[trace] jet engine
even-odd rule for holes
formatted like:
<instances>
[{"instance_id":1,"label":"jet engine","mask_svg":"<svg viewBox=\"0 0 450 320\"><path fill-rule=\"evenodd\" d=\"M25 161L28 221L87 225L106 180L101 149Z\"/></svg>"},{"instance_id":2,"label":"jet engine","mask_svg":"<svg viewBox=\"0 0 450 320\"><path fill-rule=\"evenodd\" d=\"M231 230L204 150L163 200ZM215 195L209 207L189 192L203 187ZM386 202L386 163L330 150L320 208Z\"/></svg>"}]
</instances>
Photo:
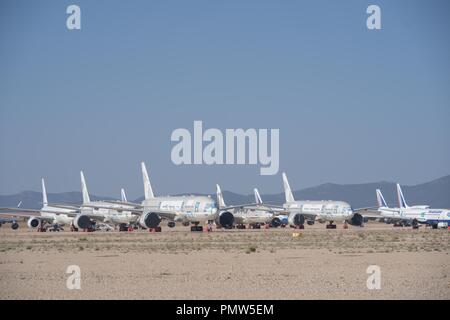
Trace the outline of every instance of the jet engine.
<instances>
[{"instance_id":1,"label":"jet engine","mask_svg":"<svg viewBox=\"0 0 450 320\"><path fill-rule=\"evenodd\" d=\"M226 212L221 212L216 220L216 224L217 224L224 228L229 229L233 227L234 221L234 216L231 212L225 211Z\"/></svg>"},{"instance_id":2,"label":"jet engine","mask_svg":"<svg viewBox=\"0 0 450 320\"><path fill-rule=\"evenodd\" d=\"M274 228L276 228L280 226L281 226L282 222L281 221L278 217L274 217L270 222L270 226Z\"/></svg>"},{"instance_id":3,"label":"jet engine","mask_svg":"<svg viewBox=\"0 0 450 320\"><path fill-rule=\"evenodd\" d=\"M364 221L364 220L361 214L355 213L352 218L347 221L350 225L357 226L362 226Z\"/></svg>"},{"instance_id":4,"label":"jet engine","mask_svg":"<svg viewBox=\"0 0 450 320\"><path fill-rule=\"evenodd\" d=\"M40 220L35 217L30 217L27 222L28 227L31 228L36 228L40 226L41 222Z\"/></svg>"},{"instance_id":5,"label":"jet engine","mask_svg":"<svg viewBox=\"0 0 450 320\"><path fill-rule=\"evenodd\" d=\"M158 214L151 212L149 212L142 215L141 216L139 220L139 225L142 227L150 229L153 229L158 227L161 221L161 219Z\"/></svg>"},{"instance_id":6,"label":"jet engine","mask_svg":"<svg viewBox=\"0 0 450 320\"><path fill-rule=\"evenodd\" d=\"M288 219L289 225L294 226L304 225L305 221L305 216L299 213L291 213Z\"/></svg>"},{"instance_id":7,"label":"jet engine","mask_svg":"<svg viewBox=\"0 0 450 320\"><path fill-rule=\"evenodd\" d=\"M90 218L88 216L84 215L77 215L73 220L73 226L78 229L88 229L92 226L92 222Z\"/></svg>"}]
</instances>

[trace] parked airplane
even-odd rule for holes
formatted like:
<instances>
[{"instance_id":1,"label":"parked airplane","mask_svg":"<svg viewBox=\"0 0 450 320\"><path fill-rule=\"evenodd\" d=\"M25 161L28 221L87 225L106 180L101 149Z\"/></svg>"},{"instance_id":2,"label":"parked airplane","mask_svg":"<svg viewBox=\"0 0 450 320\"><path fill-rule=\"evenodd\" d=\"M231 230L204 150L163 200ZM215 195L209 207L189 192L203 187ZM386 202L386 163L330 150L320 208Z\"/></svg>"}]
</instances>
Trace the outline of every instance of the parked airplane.
<instances>
[{"instance_id":1,"label":"parked airplane","mask_svg":"<svg viewBox=\"0 0 450 320\"><path fill-rule=\"evenodd\" d=\"M80 208L81 212L91 217L104 223L110 223L119 226L119 231L130 231L133 229L133 225L137 222L138 217L139 216L132 212L133 206L125 206L119 202L117 203L102 201L91 201L83 171L80 172L83 202ZM127 201L124 189L122 187L121 192L121 198L122 202L127 202Z\"/></svg>"},{"instance_id":2,"label":"parked airplane","mask_svg":"<svg viewBox=\"0 0 450 320\"><path fill-rule=\"evenodd\" d=\"M268 207L270 211L272 211L274 214L280 221L282 227L288 225L288 215L284 214L283 213L287 212L280 206L276 206L269 204L264 204L257 188L255 188L254 191L256 204L260 206Z\"/></svg>"},{"instance_id":3,"label":"parked airplane","mask_svg":"<svg viewBox=\"0 0 450 320\"><path fill-rule=\"evenodd\" d=\"M174 227L176 222L180 222L186 225L192 224L191 231L203 231L202 223L214 221L218 215L216 202L208 196L168 196L162 197L154 195L153 191L145 164L142 161L141 165L144 187L144 199L141 204L132 203L124 201L123 202L105 201L111 204L118 204L122 206L124 210L130 210L135 214L139 216L137 221L139 225L152 231L160 232L161 228L160 224L162 220L168 220L167 227ZM230 217L226 215L221 218L224 221Z\"/></svg>"},{"instance_id":4,"label":"parked airplane","mask_svg":"<svg viewBox=\"0 0 450 320\"><path fill-rule=\"evenodd\" d=\"M407 204L401 188L399 184L397 184L397 193L399 205L400 213L400 217L415 220L422 224L430 225L433 229L437 229L439 227L447 228L450 224L450 209L434 209L429 207L431 206L424 205L408 206Z\"/></svg>"},{"instance_id":5,"label":"parked airplane","mask_svg":"<svg viewBox=\"0 0 450 320\"><path fill-rule=\"evenodd\" d=\"M241 229L245 229L248 224L249 228L260 229L261 225L265 224L269 224L273 227L277 227L281 225L281 222L279 218L275 216L273 211L269 210L262 210L255 205L242 205L230 207L226 206L220 186L218 184L216 185L217 191L217 200L219 205L219 209L227 212L233 214L233 224L236 228ZM216 224L219 227L230 227L230 225L223 226L220 222L220 216L217 217ZM255 198L260 195L255 193Z\"/></svg>"},{"instance_id":6,"label":"parked airplane","mask_svg":"<svg viewBox=\"0 0 450 320\"><path fill-rule=\"evenodd\" d=\"M19 224L17 223L17 219L13 217L14 218L0 218L0 228L3 224L10 223L11 223L11 227L14 231L15 230L19 228Z\"/></svg>"},{"instance_id":7,"label":"parked airplane","mask_svg":"<svg viewBox=\"0 0 450 320\"><path fill-rule=\"evenodd\" d=\"M380 189L376 189L377 205L378 205L377 210L380 214L384 222L388 224L392 223L396 226L408 226L412 225L414 229L418 227L418 222L412 218L402 217L401 215L400 208L396 207L389 207L383 196Z\"/></svg>"},{"instance_id":8,"label":"parked airplane","mask_svg":"<svg viewBox=\"0 0 450 320\"><path fill-rule=\"evenodd\" d=\"M0 208L1 211L12 211L8 213L0 213L3 215L29 217L27 224L29 228L37 229L39 231L47 231L47 225L51 225L51 230L58 231L63 225L72 225L76 230L81 229L88 229L92 226L92 222L90 218L82 213L76 208L63 208L51 205L48 202L44 179L41 179L42 185L43 207L39 210L33 209L11 208Z\"/></svg>"},{"instance_id":9,"label":"parked airplane","mask_svg":"<svg viewBox=\"0 0 450 320\"><path fill-rule=\"evenodd\" d=\"M363 208L355 210L346 202L342 201L326 201L322 200L316 201L296 201L293 196L286 174L282 172L285 196L285 203L283 206L286 211L290 212L288 220L289 221L289 225L298 228L304 228L304 223L311 225L317 220L322 223L327 221L330 223L325 227L328 229L332 229L337 228L333 221L343 221L346 228L347 223L356 226L362 226L365 219L379 217L379 214L374 217L367 214L363 215L358 212L368 208Z\"/></svg>"}]
</instances>

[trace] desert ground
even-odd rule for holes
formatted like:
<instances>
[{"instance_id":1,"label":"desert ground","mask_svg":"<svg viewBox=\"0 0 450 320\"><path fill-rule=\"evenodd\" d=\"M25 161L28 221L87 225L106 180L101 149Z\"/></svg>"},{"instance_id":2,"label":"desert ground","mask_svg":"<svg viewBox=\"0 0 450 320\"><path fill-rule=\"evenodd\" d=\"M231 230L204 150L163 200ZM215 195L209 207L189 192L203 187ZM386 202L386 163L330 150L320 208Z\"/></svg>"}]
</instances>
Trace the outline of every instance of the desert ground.
<instances>
[{"instance_id":1,"label":"desert ground","mask_svg":"<svg viewBox=\"0 0 450 320\"><path fill-rule=\"evenodd\" d=\"M22 226L14 232L7 224L0 228L0 299L450 299L450 230L433 230L423 227L418 230L407 228L397 228L379 223L368 223L364 228L354 227L345 230L339 223L337 230L326 230L324 224L316 224L300 231L289 228L250 230L216 230L212 232L192 233L186 227L164 228L162 233L151 233L144 230L129 232L77 232L39 233ZM366 283L369 276L366 269L371 265L379 266L381 273L380 289L368 289ZM69 290L66 284L70 275L66 272L69 265L80 266L80 289Z\"/></svg>"}]
</instances>

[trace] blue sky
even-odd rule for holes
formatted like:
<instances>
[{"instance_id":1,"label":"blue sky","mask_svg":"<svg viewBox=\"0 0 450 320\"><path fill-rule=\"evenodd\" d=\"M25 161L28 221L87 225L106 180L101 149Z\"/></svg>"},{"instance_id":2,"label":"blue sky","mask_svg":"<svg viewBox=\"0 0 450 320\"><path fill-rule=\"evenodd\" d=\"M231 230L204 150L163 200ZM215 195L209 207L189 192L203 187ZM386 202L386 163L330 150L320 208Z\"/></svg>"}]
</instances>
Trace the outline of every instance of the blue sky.
<instances>
[{"instance_id":1,"label":"blue sky","mask_svg":"<svg viewBox=\"0 0 450 320\"><path fill-rule=\"evenodd\" d=\"M202 120L205 128L280 128L280 171L286 171L294 189L330 182L341 183L358 183L386 180L409 184L421 183L450 173L450 38L449 1L158 1L19 1L2 0L0 4L0 155L0 194L40 189L40 177L46 177L48 192L79 190L79 170L84 169L91 194L119 196L120 187L126 187L131 199L143 193L139 162L146 161L155 191L159 194L186 192L214 192L215 183L220 183L223 189L249 194L256 185L263 192L281 192L281 175L259 176L259 166L175 166L170 160L170 133L178 127L192 130L193 120ZM381 6L382 30L370 31L366 28L366 8L370 3ZM70 31L66 28L66 6L76 4L81 7L82 30Z\"/></svg>"}]
</instances>

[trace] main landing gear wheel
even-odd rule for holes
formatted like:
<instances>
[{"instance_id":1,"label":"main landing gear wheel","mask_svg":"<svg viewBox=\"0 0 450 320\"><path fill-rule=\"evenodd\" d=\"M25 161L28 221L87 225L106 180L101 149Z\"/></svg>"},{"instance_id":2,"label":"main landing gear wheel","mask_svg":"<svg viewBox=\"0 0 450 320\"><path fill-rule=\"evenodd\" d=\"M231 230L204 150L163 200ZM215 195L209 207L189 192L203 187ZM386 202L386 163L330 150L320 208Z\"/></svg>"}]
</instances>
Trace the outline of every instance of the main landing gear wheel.
<instances>
[{"instance_id":1,"label":"main landing gear wheel","mask_svg":"<svg viewBox=\"0 0 450 320\"><path fill-rule=\"evenodd\" d=\"M150 228L148 229L150 233L151 232L161 232L162 230L161 226L159 226L155 228Z\"/></svg>"},{"instance_id":2,"label":"main landing gear wheel","mask_svg":"<svg viewBox=\"0 0 450 320\"><path fill-rule=\"evenodd\" d=\"M191 226L191 232L202 232L203 230L203 226L195 225L193 226Z\"/></svg>"},{"instance_id":3,"label":"main landing gear wheel","mask_svg":"<svg viewBox=\"0 0 450 320\"><path fill-rule=\"evenodd\" d=\"M175 227L175 222L171 221L169 222L168 223L168 227L172 228Z\"/></svg>"}]
</instances>

